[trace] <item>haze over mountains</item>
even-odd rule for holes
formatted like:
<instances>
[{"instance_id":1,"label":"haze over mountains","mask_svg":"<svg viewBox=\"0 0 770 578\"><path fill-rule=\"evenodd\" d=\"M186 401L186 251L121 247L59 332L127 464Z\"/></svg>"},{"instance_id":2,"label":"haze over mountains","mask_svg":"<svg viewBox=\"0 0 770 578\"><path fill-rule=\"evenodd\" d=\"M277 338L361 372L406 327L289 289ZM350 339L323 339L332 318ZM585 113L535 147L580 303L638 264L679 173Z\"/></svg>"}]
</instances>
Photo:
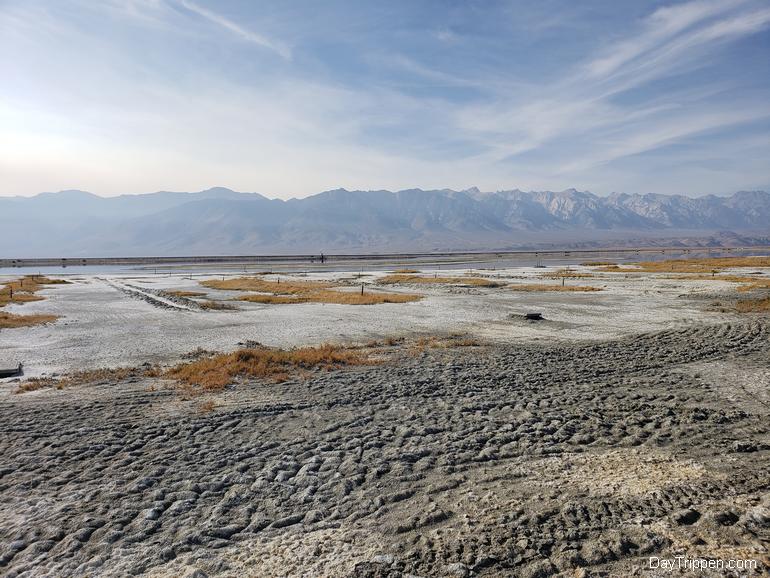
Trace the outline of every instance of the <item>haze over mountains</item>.
<instances>
[{"instance_id":1,"label":"haze over mountains","mask_svg":"<svg viewBox=\"0 0 770 578\"><path fill-rule=\"evenodd\" d=\"M221 187L195 193L164 192L103 198L80 190L45 193L32 197L0 197L0 258L119 256L251 255L255 254L396 252L512 249L536 247L577 247L661 244L741 245L770 243L770 194L760 191L740 191L728 197L644 194L614 194L604 197L571 189L559 192L452 190L357 191L333 190L301 199L273 200L256 193L239 193Z\"/></svg>"}]
</instances>

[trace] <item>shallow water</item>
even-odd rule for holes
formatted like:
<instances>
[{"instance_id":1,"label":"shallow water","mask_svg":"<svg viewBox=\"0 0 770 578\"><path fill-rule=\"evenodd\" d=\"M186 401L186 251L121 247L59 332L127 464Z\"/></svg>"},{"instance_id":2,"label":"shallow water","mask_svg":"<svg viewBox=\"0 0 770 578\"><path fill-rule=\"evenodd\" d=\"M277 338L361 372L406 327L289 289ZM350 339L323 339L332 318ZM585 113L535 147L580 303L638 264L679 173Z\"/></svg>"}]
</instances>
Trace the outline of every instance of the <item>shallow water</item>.
<instances>
[{"instance_id":1,"label":"shallow water","mask_svg":"<svg viewBox=\"0 0 770 578\"><path fill-rule=\"evenodd\" d=\"M300 256L256 256L235 260L229 257L191 257L189 263L174 257L156 262L154 258L123 263L116 259L94 259L95 263L54 265L55 260L38 260L20 261L24 266L0 266L0 275L87 275L128 273L163 274L249 273L266 271L305 272L385 271L400 268L419 268L425 270L462 269L470 267L497 270L517 267L578 265L587 261L610 261L619 263L643 260L653 261L674 258L691 258L762 255L768 254L768 247L728 249L721 248L699 249L636 249L613 251L568 251L435 254L379 256L327 256L323 264L318 260ZM68 259L71 264L82 259ZM0 259L0 264L10 263Z\"/></svg>"}]
</instances>

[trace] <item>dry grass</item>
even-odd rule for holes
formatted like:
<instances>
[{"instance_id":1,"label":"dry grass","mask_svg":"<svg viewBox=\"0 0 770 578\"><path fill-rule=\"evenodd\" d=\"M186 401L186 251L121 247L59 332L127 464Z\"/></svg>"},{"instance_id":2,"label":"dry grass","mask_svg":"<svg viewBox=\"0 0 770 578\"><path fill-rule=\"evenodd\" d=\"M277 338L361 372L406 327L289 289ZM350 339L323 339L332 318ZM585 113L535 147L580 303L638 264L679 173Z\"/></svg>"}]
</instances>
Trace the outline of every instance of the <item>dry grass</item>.
<instances>
[{"instance_id":1,"label":"dry grass","mask_svg":"<svg viewBox=\"0 0 770 578\"><path fill-rule=\"evenodd\" d=\"M20 292L14 290L12 296L10 291L0 293L0 308L12 303L15 304L21 304L29 302L40 301L46 298L32 293Z\"/></svg>"},{"instance_id":2,"label":"dry grass","mask_svg":"<svg viewBox=\"0 0 770 578\"><path fill-rule=\"evenodd\" d=\"M303 297L295 297L284 295L253 294L249 294L238 298L236 300L255 303L266 304L294 304L307 302Z\"/></svg>"},{"instance_id":3,"label":"dry grass","mask_svg":"<svg viewBox=\"0 0 770 578\"><path fill-rule=\"evenodd\" d=\"M326 289L335 286L331 283L316 281L289 281L283 280L271 281L254 277L241 277L237 278L224 280L211 280L200 282L203 286L216 289L242 291L253 291L278 295L298 295L322 289Z\"/></svg>"},{"instance_id":4,"label":"dry grass","mask_svg":"<svg viewBox=\"0 0 770 578\"><path fill-rule=\"evenodd\" d=\"M364 291L338 291L333 283L316 281L272 281L251 277L242 277L238 279L206 281L201 284L211 288L241 291L254 291L259 292L240 297L235 300L266 304L323 303L353 305L368 305L386 303L403 303L416 301L422 298L421 295Z\"/></svg>"},{"instance_id":5,"label":"dry grass","mask_svg":"<svg viewBox=\"0 0 770 578\"><path fill-rule=\"evenodd\" d=\"M276 382L286 381L293 374L315 370L330 370L348 366L374 364L371 358L359 350L332 344L327 344L316 347L307 347L289 350L275 349L263 347L239 350L232 353L216 355L176 366L165 373L165 377L176 380L184 385L206 391L220 391L227 385L237 379L265 379Z\"/></svg>"},{"instance_id":6,"label":"dry grass","mask_svg":"<svg viewBox=\"0 0 770 578\"><path fill-rule=\"evenodd\" d=\"M103 381L118 382L126 379L129 377L141 377L153 375L152 370L133 368L99 368L101 369L79 371L60 378L43 377L41 378L32 378L20 384L15 393L24 393L38 390L44 388L51 388L62 389L66 387L84 385Z\"/></svg>"},{"instance_id":7,"label":"dry grass","mask_svg":"<svg viewBox=\"0 0 770 578\"><path fill-rule=\"evenodd\" d=\"M443 349L455 347L473 347L482 345L477 341L464 334L454 334L446 336L428 336L409 341L401 336L386 338L380 341L374 340L364 344L349 345L326 344L318 346L284 350L257 345L226 354L210 353L202 357L196 352L194 359L162 372L159 376L176 381L182 394L189 397L222 391L227 385L242 380L257 379L280 383L294 377L305 377L316 371L334 370L352 366L375 365L382 363L400 354L413 354L430 349Z\"/></svg>"},{"instance_id":8,"label":"dry grass","mask_svg":"<svg viewBox=\"0 0 770 578\"><path fill-rule=\"evenodd\" d=\"M15 390L15 394L20 394L39 390L48 387L53 387L55 384L55 380L46 378L32 378L24 382Z\"/></svg>"},{"instance_id":9,"label":"dry grass","mask_svg":"<svg viewBox=\"0 0 770 578\"><path fill-rule=\"evenodd\" d=\"M216 403L212 400L208 400L199 404L198 408L198 412L203 414L212 412L216 408Z\"/></svg>"},{"instance_id":10,"label":"dry grass","mask_svg":"<svg viewBox=\"0 0 770 578\"><path fill-rule=\"evenodd\" d=\"M572 285L535 284L512 284L506 287L512 291L529 292L588 292L601 291L601 288L592 286Z\"/></svg>"},{"instance_id":11,"label":"dry grass","mask_svg":"<svg viewBox=\"0 0 770 578\"><path fill-rule=\"evenodd\" d=\"M206 293L193 291L178 290L176 291L167 291L168 294L178 297L183 297L187 298L196 297L202 297L206 295Z\"/></svg>"},{"instance_id":12,"label":"dry grass","mask_svg":"<svg viewBox=\"0 0 770 578\"><path fill-rule=\"evenodd\" d=\"M630 266L609 265L598 268L598 271L618 273L676 273L675 279L728 281L742 285L738 290L745 291L770 287L770 279L766 277L753 277L744 275L720 274L724 269L733 268L755 268L770 267L770 257L722 257L718 258L690 259L674 259L659 261L650 261L640 262Z\"/></svg>"},{"instance_id":13,"label":"dry grass","mask_svg":"<svg viewBox=\"0 0 770 578\"><path fill-rule=\"evenodd\" d=\"M592 267L603 266L608 266L615 265L615 263L607 261L589 261L591 262L587 262L581 263L581 266L588 266Z\"/></svg>"},{"instance_id":14,"label":"dry grass","mask_svg":"<svg viewBox=\"0 0 770 578\"><path fill-rule=\"evenodd\" d=\"M542 273L540 276L546 278L558 279L561 278L591 278L595 276L589 273L573 271L566 269L561 269L551 272Z\"/></svg>"},{"instance_id":15,"label":"dry grass","mask_svg":"<svg viewBox=\"0 0 770 578\"><path fill-rule=\"evenodd\" d=\"M482 344L476 339L464 334L452 334L443 336L427 336L418 338L409 344L407 350L408 354L415 356L421 354L427 350L448 349L462 347L480 347Z\"/></svg>"},{"instance_id":16,"label":"dry grass","mask_svg":"<svg viewBox=\"0 0 770 578\"><path fill-rule=\"evenodd\" d=\"M380 278L378 282L381 284L443 284L458 285L480 287L498 287L502 285L498 282L480 277L464 276L466 277L442 277L436 276L430 277L408 274L392 274Z\"/></svg>"},{"instance_id":17,"label":"dry grass","mask_svg":"<svg viewBox=\"0 0 770 578\"><path fill-rule=\"evenodd\" d=\"M770 288L770 278L766 277L761 278L730 275L719 277L715 278L742 284L742 286L738 288L738 291L744 292L759 289L766 289Z\"/></svg>"},{"instance_id":18,"label":"dry grass","mask_svg":"<svg viewBox=\"0 0 770 578\"><path fill-rule=\"evenodd\" d=\"M53 322L59 317L55 315L32 314L34 315L18 315L2 312L0 312L0 329L5 329L27 327L46 324Z\"/></svg>"},{"instance_id":19,"label":"dry grass","mask_svg":"<svg viewBox=\"0 0 770 578\"><path fill-rule=\"evenodd\" d=\"M362 293L359 291L342 291L326 290L312 293L308 296L310 301L317 303L328 303L358 305L368 305L386 303L403 303L412 302L420 300L423 296L414 294L391 293L366 291Z\"/></svg>"},{"instance_id":20,"label":"dry grass","mask_svg":"<svg viewBox=\"0 0 770 578\"><path fill-rule=\"evenodd\" d=\"M69 284L69 281L58 279L51 279L46 277L33 275L24 277L9 282L0 287L0 307L13 303L21 304L28 302L44 300L46 298L34 294L47 285Z\"/></svg>"},{"instance_id":21,"label":"dry grass","mask_svg":"<svg viewBox=\"0 0 770 578\"><path fill-rule=\"evenodd\" d=\"M387 303L405 303L420 300L422 296L414 294L368 292L350 291L320 290L297 296L249 294L237 300L268 304L319 303L354 305L369 305Z\"/></svg>"},{"instance_id":22,"label":"dry grass","mask_svg":"<svg viewBox=\"0 0 770 578\"><path fill-rule=\"evenodd\" d=\"M761 289L765 289L770 288L770 277L755 277L735 275L719 275L713 273L710 275L679 275L668 278L677 279L692 280L725 281L740 284L738 291L743 292Z\"/></svg>"},{"instance_id":23,"label":"dry grass","mask_svg":"<svg viewBox=\"0 0 770 578\"><path fill-rule=\"evenodd\" d=\"M261 283L238 284L241 286L259 286L261 293L250 294L236 298L236 300L263 304L323 303L351 305L369 305L387 303L405 303L420 300L422 296L414 294L390 293L366 291L343 291L332 289L330 284L312 283L276 283L268 282L268 286ZM277 289L272 293L268 293L272 289Z\"/></svg>"},{"instance_id":24,"label":"dry grass","mask_svg":"<svg viewBox=\"0 0 770 578\"><path fill-rule=\"evenodd\" d=\"M41 276L26 276L7 283L0 288L0 308L10 304L20 304L43 300L46 298L34 293L48 285L69 284L69 280L51 279ZM21 315L0 312L0 329L27 327L50 323L56 320L59 316L43 314Z\"/></svg>"},{"instance_id":25,"label":"dry grass","mask_svg":"<svg viewBox=\"0 0 770 578\"><path fill-rule=\"evenodd\" d=\"M747 268L770 267L770 257L758 257L727 257L692 259L672 259L657 261L645 261L637 263L630 267L622 267L611 264L601 268L600 271L617 272L665 272L688 273L717 273L728 268Z\"/></svg>"},{"instance_id":26,"label":"dry grass","mask_svg":"<svg viewBox=\"0 0 770 578\"><path fill-rule=\"evenodd\" d=\"M770 312L770 297L767 297L759 299L749 299L736 301L736 311L743 313Z\"/></svg>"},{"instance_id":27,"label":"dry grass","mask_svg":"<svg viewBox=\"0 0 770 578\"><path fill-rule=\"evenodd\" d=\"M393 274L416 274L420 273L420 271L415 269L403 268L402 269L398 269L393 271Z\"/></svg>"},{"instance_id":28,"label":"dry grass","mask_svg":"<svg viewBox=\"0 0 770 578\"><path fill-rule=\"evenodd\" d=\"M361 347L369 349L374 349L386 347L392 347L406 343L406 338L402 336L390 336L385 338L381 341L377 340L371 340Z\"/></svg>"}]
</instances>

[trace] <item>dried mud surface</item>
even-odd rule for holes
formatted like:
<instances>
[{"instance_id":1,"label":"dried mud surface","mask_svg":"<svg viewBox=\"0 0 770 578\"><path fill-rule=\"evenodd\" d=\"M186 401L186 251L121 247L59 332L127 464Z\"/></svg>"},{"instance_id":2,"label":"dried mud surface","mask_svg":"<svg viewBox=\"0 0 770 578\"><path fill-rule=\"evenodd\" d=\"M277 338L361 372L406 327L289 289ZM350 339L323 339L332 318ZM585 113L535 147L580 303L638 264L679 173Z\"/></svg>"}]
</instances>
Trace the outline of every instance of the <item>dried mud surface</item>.
<instances>
[{"instance_id":1,"label":"dried mud surface","mask_svg":"<svg viewBox=\"0 0 770 578\"><path fill-rule=\"evenodd\" d=\"M238 386L212 398L214 409L201 411L202 398L180 400L179 394L153 379L0 396L0 574L7 576L348 576L352 577L457 576L647 576L647 557L676 555L751 558L770 565L770 328L765 317L742 321L708 324L589 344L520 344L419 352L391 364L321 374L281 384L252 383Z\"/></svg>"}]
</instances>

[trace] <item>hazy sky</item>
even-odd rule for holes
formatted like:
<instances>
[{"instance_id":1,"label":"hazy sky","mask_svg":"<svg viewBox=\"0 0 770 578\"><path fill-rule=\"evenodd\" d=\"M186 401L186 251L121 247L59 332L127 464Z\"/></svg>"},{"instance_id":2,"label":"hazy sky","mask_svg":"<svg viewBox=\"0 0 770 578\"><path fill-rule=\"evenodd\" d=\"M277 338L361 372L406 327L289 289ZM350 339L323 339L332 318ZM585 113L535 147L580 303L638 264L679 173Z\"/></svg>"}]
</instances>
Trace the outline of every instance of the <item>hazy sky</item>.
<instances>
[{"instance_id":1,"label":"hazy sky","mask_svg":"<svg viewBox=\"0 0 770 578\"><path fill-rule=\"evenodd\" d=\"M600 0L479 1L191 0L0 0L0 195L21 194L76 188L107 195L162 190L198 190L218 185L280 197L301 196L331 188L402 188L561 189L572 187L599 192L719 193L770 187L770 3L766 0L701 0L678 2Z\"/></svg>"}]
</instances>

